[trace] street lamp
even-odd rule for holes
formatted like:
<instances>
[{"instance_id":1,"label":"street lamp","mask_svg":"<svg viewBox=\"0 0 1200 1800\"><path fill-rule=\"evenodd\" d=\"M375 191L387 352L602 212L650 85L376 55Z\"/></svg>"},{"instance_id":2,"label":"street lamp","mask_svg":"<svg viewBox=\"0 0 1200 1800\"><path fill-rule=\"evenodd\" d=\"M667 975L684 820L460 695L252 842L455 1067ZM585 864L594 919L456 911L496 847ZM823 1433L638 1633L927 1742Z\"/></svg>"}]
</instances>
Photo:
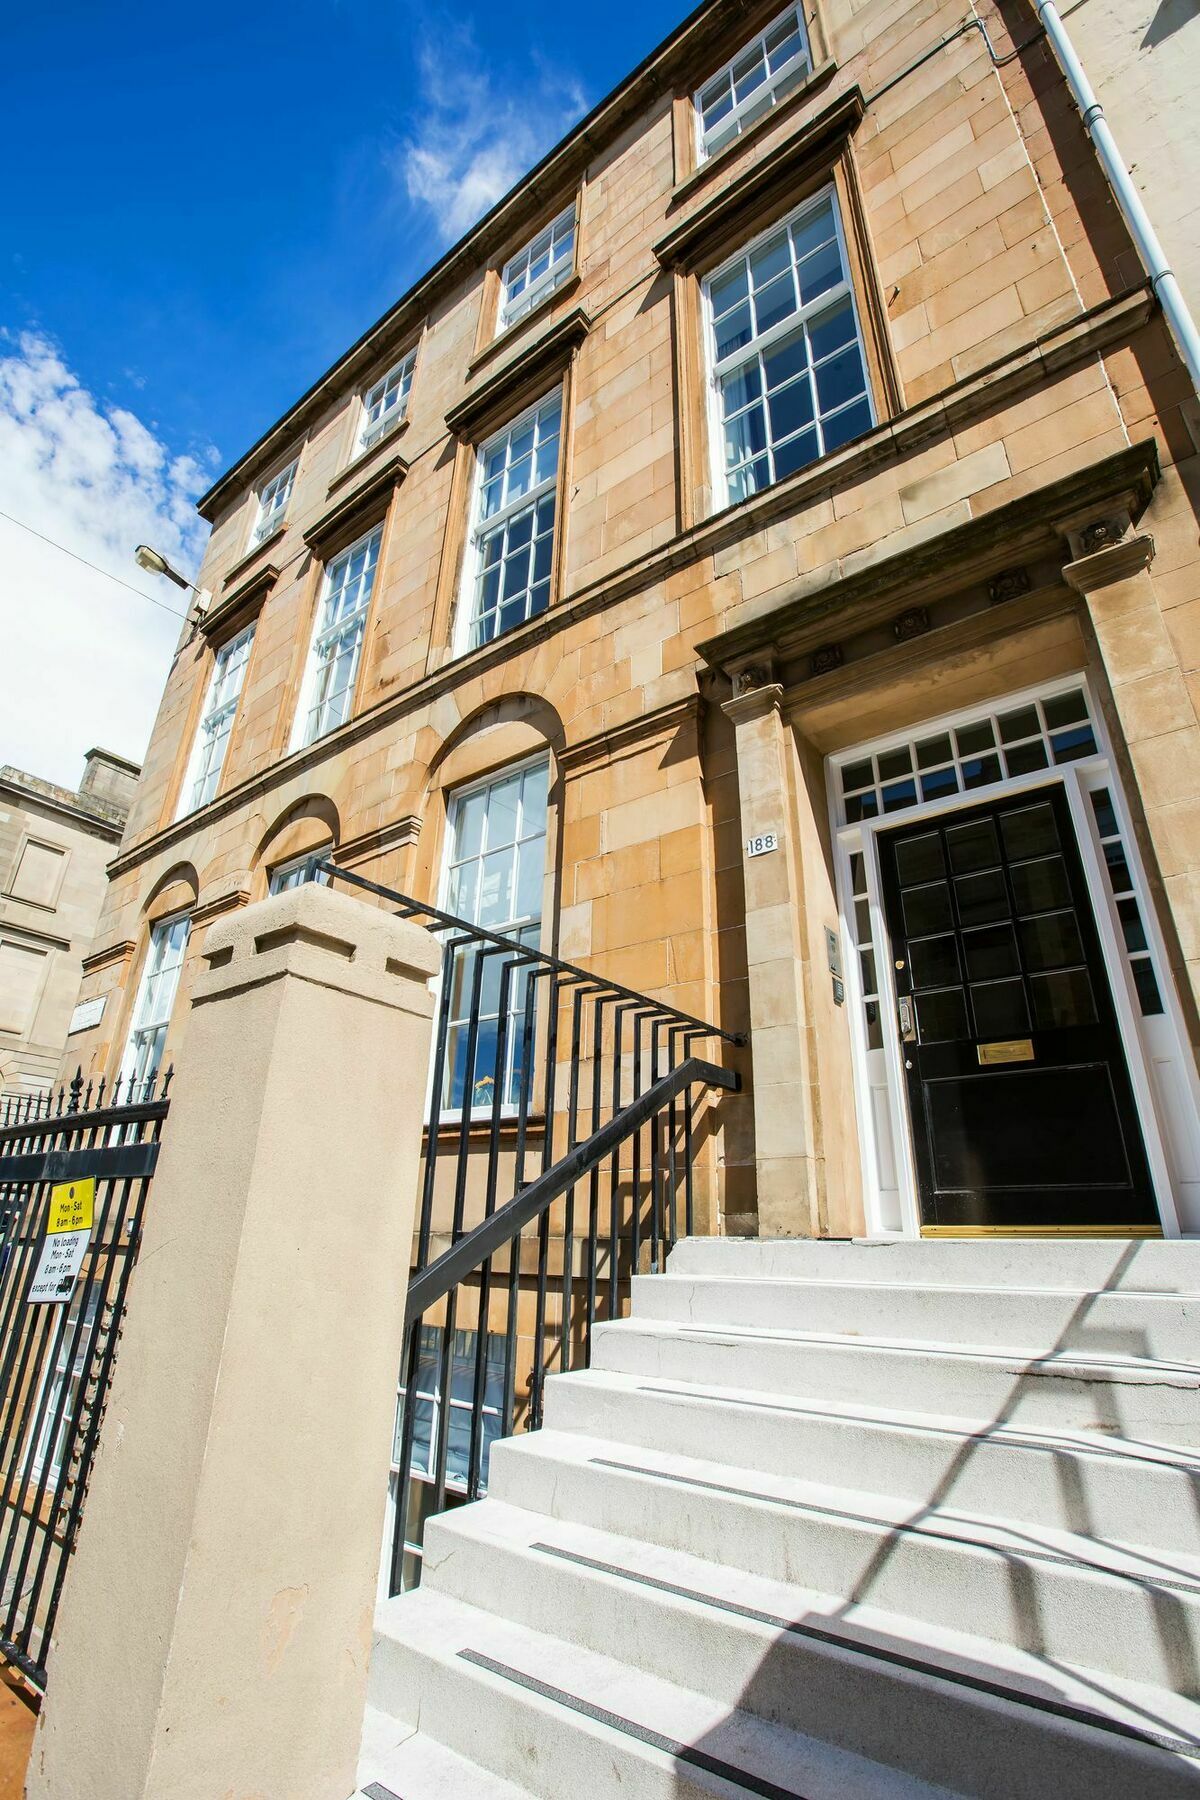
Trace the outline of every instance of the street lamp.
<instances>
[{"instance_id":1,"label":"street lamp","mask_svg":"<svg viewBox=\"0 0 1200 1800\"><path fill-rule=\"evenodd\" d=\"M140 567L149 572L164 576L181 588L195 590L194 585L172 567L164 556L146 544L139 544L134 551L135 560Z\"/></svg>"},{"instance_id":2,"label":"street lamp","mask_svg":"<svg viewBox=\"0 0 1200 1800\"><path fill-rule=\"evenodd\" d=\"M197 596L192 620L193 632L205 616L211 599L209 592L198 588L174 568L162 554L149 545L140 544L135 547L134 558L139 567L148 572L163 576L184 590L190 590Z\"/></svg>"}]
</instances>

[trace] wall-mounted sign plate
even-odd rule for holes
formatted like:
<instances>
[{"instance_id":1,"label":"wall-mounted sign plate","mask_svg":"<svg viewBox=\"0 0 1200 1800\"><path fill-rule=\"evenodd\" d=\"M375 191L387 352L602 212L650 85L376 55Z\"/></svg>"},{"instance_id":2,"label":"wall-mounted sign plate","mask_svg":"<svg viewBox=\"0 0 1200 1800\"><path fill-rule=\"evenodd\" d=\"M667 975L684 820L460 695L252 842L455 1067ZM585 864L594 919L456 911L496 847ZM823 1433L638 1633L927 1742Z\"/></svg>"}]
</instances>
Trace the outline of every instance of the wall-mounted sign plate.
<instances>
[{"instance_id":1,"label":"wall-mounted sign plate","mask_svg":"<svg viewBox=\"0 0 1200 1800\"><path fill-rule=\"evenodd\" d=\"M92 1028L100 1022L105 1009L106 995L78 1002L73 1011L68 1028L68 1035Z\"/></svg>"},{"instance_id":2,"label":"wall-mounted sign plate","mask_svg":"<svg viewBox=\"0 0 1200 1800\"><path fill-rule=\"evenodd\" d=\"M779 838L776 832L767 832L748 839L746 843L746 852L749 857L759 856L776 851L779 847Z\"/></svg>"}]
</instances>

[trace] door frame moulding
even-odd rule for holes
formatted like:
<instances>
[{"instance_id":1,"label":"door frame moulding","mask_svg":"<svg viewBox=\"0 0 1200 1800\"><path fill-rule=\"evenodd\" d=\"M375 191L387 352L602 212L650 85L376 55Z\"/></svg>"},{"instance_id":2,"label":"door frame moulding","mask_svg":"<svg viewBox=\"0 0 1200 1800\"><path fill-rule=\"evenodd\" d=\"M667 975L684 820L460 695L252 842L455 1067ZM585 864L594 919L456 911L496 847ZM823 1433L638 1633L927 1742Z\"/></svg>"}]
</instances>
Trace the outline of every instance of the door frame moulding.
<instances>
[{"instance_id":1,"label":"door frame moulding","mask_svg":"<svg viewBox=\"0 0 1200 1800\"><path fill-rule=\"evenodd\" d=\"M898 1005L879 875L878 834L976 806L1059 785L1066 795L1096 925L1163 1232L1166 1238L1200 1230L1200 1183L1190 1171L1200 1168L1200 1079L1123 787L1094 686L1084 670L910 724L826 756L825 772L851 1044L851 1057L868 1235L886 1238L918 1238L923 1235L912 1145L912 1127L897 1022ZM912 805L851 824L843 824L838 772L847 763L1026 704L1080 689L1084 692L1098 750L1080 759ZM1088 794L1107 787L1115 811L1162 1003L1162 1013L1147 1020L1140 1013ZM860 948L874 950L882 1052L868 1044ZM851 856L862 853L872 937L860 944L856 931ZM1163 1118L1173 1099L1152 1077L1151 1062L1177 1068L1174 1133ZM1078 1227L1003 1234L944 1230L935 1235L1100 1235ZM1189 1217L1181 1227L1179 1199L1189 1200ZM870 1059L882 1055L883 1085ZM1175 1139L1174 1170L1168 1140ZM1157 1035L1163 1054L1147 1038ZM881 1178L894 1172L894 1185Z\"/></svg>"}]
</instances>

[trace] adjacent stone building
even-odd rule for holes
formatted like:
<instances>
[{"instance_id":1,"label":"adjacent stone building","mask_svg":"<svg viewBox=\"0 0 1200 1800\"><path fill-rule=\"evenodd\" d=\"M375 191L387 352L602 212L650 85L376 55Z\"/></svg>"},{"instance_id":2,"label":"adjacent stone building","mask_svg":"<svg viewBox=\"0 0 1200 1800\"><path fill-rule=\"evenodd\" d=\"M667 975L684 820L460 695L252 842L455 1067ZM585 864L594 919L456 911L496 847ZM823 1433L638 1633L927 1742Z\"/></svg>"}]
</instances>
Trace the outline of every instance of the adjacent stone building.
<instances>
[{"instance_id":1,"label":"adjacent stone building","mask_svg":"<svg viewBox=\"0 0 1200 1800\"><path fill-rule=\"evenodd\" d=\"M713 0L690 17L275 423L200 502L213 533L199 580L216 600L175 659L82 990L105 1009L82 1045L88 1070L146 1075L185 1031L187 990L210 920L310 874L317 857L513 932L747 1035L744 1095L723 1102L711 1173L711 1226L772 1234L1200 1231L1197 987L1200 982L1200 419L1194 394L1033 9L1009 3L978 18L939 0L816 0L804 9Z\"/></svg>"},{"instance_id":2,"label":"adjacent stone building","mask_svg":"<svg viewBox=\"0 0 1200 1800\"><path fill-rule=\"evenodd\" d=\"M75 1012L83 960L91 948L107 887L106 864L119 843L140 767L100 748L88 751L81 788L74 792L10 766L0 768L0 1053L0 1097L46 1092L87 1021L98 1025L103 1003L94 1000Z\"/></svg>"}]
</instances>

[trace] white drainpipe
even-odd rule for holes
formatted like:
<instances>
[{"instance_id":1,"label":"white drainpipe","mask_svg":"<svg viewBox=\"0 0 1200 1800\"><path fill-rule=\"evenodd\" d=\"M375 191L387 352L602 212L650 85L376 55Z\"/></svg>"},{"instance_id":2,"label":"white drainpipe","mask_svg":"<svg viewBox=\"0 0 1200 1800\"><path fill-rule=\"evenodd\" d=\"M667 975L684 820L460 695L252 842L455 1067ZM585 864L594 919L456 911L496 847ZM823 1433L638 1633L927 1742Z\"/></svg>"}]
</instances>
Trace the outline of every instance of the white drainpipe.
<instances>
[{"instance_id":1,"label":"white drainpipe","mask_svg":"<svg viewBox=\"0 0 1200 1800\"><path fill-rule=\"evenodd\" d=\"M1053 0L1038 0L1037 10L1062 69L1152 285L1157 294L1175 342L1196 389L1200 394L1200 335L1143 204Z\"/></svg>"}]
</instances>

